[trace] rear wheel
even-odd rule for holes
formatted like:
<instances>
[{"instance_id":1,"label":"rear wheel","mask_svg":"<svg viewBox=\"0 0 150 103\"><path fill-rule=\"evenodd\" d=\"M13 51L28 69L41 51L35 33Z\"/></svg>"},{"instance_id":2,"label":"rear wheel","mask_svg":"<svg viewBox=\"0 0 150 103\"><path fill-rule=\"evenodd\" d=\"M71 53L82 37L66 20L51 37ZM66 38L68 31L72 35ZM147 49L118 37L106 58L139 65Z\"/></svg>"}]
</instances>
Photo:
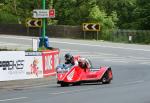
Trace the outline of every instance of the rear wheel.
<instances>
[{"instance_id":1,"label":"rear wheel","mask_svg":"<svg viewBox=\"0 0 150 103\"><path fill-rule=\"evenodd\" d=\"M112 76L112 72L110 68L110 71L109 68L103 76L101 80L102 83L105 84L110 84L111 80L110 76Z\"/></svg>"}]
</instances>

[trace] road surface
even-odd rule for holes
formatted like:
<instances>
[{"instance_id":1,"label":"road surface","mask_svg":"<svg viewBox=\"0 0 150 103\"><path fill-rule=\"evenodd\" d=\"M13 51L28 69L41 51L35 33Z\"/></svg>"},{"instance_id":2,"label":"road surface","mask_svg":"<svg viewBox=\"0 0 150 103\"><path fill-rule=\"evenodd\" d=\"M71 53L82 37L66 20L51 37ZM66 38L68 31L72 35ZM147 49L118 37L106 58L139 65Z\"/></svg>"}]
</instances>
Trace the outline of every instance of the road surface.
<instances>
[{"instance_id":1,"label":"road surface","mask_svg":"<svg viewBox=\"0 0 150 103\"><path fill-rule=\"evenodd\" d=\"M61 87L55 83L50 83L46 85L35 86L27 88L25 87L6 90L0 91L0 103L42 103L40 102L47 103L150 103L150 89L149 91L150 85L150 46L148 45L123 44L117 43L113 43L98 41L81 40L63 39L50 38L50 45L54 47L60 48L61 54L61 59L63 62L63 55L69 52L75 55L80 55L89 58L92 62L94 67L105 66L111 66L113 72L114 78L111 84L105 85L90 84L86 84L79 86ZM10 46L13 48L25 49L26 48L31 48L32 40L33 37L2 35L0 35L0 41L1 47L5 47Z\"/></svg>"}]
</instances>

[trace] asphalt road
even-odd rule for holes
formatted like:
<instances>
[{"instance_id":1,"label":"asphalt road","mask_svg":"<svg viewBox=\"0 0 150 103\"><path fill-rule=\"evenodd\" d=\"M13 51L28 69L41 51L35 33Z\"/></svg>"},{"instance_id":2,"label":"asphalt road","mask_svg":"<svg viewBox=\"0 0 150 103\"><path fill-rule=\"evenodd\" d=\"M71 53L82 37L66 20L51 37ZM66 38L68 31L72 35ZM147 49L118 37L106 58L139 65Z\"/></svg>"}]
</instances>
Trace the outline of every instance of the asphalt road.
<instances>
[{"instance_id":1,"label":"asphalt road","mask_svg":"<svg viewBox=\"0 0 150 103\"><path fill-rule=\"evenodd\" d=\"M90 84L86 84L79 86L61 87L55 83L50 83L47 85L41 85L37 87L35 86L28 88L23 87L18 89L12 89L0 91L0 103L42 103L40 102L47 103L150 103L150 89L149 91L150 85L150 46L148 45L123 44L98 41L78 40L64 39L60 39L50 38L50 44L51 46L60 48L61 52L61 57L63 60L63 55L68 52L72 53L74 55L80 55L89 58L92 62L94 67L105 66L111 66L113 72L114 78L111 84L105 85ZM31 48L31 43L32 37L14 36L8 36L0 35L0 43L1 47L6 47L8 46L12 48L16 48L20 49Z\"/></svg>"}]
</instances>

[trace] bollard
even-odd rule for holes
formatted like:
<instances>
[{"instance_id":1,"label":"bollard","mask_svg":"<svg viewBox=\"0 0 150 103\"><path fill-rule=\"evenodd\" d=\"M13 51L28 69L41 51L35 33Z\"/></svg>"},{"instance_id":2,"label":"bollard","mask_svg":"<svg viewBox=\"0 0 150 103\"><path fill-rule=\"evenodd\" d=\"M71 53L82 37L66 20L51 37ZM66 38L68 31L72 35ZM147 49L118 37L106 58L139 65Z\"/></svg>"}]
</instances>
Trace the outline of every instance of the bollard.
<instances>
[{"instance_id":1,"label":"bollard","mask_svg":"<svg viewBox=\"0 0 150 103\"><path fill-rule=\"evenodd\" d=\"M51 47L49 45L49 41L47 35L44 39L44 42L42 37L39 38L40 42L39 43L39 47L45 46L47 48Z\"/></svg>"}]
</instances>

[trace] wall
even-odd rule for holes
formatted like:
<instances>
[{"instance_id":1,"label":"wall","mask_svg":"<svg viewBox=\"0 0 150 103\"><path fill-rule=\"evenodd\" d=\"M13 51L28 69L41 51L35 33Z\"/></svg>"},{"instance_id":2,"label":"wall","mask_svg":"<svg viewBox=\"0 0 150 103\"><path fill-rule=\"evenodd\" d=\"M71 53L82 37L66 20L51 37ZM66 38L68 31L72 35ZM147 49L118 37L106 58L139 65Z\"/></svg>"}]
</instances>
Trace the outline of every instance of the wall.
<instances>
[{"instance_id":1,"label":"wall","mask_svg":"<svg viewBox=\"0 0 150 103\"><path fill-rule=\"evenodd\" d=\"M71 38L83 38L83 34L82 27L78 26L69 26L59 25L55 26L57 25L51 25L53 26L48 26L47 29L47 34L45 34L49 37L56 37ZM39 36L41 33L40 34L41 30L40 28L28 28L22 25L18 24L0 24L0 34L9 34L14 35L12 34L17 35L32 36Z\"/></svg>"}]
</instances>

